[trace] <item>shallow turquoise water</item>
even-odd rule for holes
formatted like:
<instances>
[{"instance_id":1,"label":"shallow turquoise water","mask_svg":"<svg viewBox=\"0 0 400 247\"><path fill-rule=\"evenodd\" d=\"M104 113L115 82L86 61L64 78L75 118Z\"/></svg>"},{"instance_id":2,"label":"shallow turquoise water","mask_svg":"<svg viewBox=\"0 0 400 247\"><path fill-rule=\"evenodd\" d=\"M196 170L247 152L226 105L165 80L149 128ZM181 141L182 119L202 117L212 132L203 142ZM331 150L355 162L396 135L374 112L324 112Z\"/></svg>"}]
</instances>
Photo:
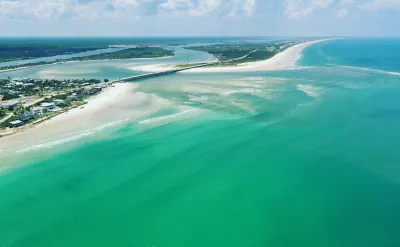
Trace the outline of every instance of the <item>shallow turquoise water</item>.
<instances>
[{"instance_id":1,"label":"shallow turquoise water","mask_svg":"<svg viewBox=\"0 0 400 247\"><path fill-rule=\"evenodd\" d=\"M204 52L190 50L179 47L165 47L174 51L175 56L171 57L148 59L133 59L117 60L73 62L44 66L34 67L26 69L0 73L0 78L6 77L17 78L42 78L46 79L50 78L55 79L63 79L67 78L76 79L84 78L99 79L115 79L148 73L148 72L136 68L139 67L154 64L158 64L173 65L190 62L191 63L204 62L214 60L213 56ZM70 57L73 55L65 55ZM41 61L44 59L36 59ZM90 52L95 54L95 51Z\"/></svg>"},{"instance_id":2,"label":"shallow turquoise water","mask_svg":"<svg viewBox=\"0 0 400 247\"><path fill-rule=\"evenodd\" d=\"M15 162L26 166L5 173L0 180L0 246L308 246L399 246L400 216L400 155L398 148L400 141L399 125L400 121L400 76L386 72L382 65L375 66L379 71L361 68L359 64L345 64L353 67L343 67L341 63L333 65L321 65L286 71L222 74L181 74L140 83L139 90L168 100L179 106L193 107L197 113L177 112L165 109L144 121L126 123L118 127L105 130L97 136L31 154L22 155ZM339 47L357 45L343 40L325 45L326 52ZM315 55L311 46L301 61L310 61Z\"/></svg>"}]
</instances>

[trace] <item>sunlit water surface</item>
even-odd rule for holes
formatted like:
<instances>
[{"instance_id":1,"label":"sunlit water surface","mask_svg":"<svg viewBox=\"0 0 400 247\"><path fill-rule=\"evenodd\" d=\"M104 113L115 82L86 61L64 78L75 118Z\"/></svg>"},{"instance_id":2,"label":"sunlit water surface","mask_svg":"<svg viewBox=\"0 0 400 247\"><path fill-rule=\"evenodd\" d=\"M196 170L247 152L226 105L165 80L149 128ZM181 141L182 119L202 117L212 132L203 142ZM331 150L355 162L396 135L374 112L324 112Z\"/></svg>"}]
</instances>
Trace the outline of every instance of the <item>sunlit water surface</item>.
<instances>
[{"instance_id":1,"label":"sunlit water surface","mask_svg":"<svg viewBox=\"0 0 400 247\"><path fill-rule=\"evenodd\" d=\"M383 66L380 62L380 52L370 54L376 58L377 64L373 66L371 58L365 67L364 54L354 48L364 40L337 40L321 43L306 49L299 68L284 71L219 74L178 74L135 83L138 91L159 97L169 102L168 106L145 118L127 122L99 131L96 135L17 155L12 164L23 167L6 171L0 179L0 246L269 246L324 247L333 246L400 246L400 153L398 149L400 142L400 79L398 65ZM126 62L115 61L111 62L89 62L78 66L71 64L24 70L16 72L19 76L30 76L55 70L62 76L109 77L122 77L130 72ZM399 40L390 41L377 39L368 41L373 47L390 46L394 49ZM346 54L333 52L346 49Z\"/></svg>"}]
</instances>

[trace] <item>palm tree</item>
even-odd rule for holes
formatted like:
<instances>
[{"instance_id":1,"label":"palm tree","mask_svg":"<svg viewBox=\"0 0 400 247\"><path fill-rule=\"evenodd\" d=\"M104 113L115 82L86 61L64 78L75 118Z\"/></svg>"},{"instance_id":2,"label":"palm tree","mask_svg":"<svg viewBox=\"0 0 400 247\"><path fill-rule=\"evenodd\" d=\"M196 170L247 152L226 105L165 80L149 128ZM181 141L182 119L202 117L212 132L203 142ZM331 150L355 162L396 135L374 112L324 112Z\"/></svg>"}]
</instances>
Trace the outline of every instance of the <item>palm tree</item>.
<instances>
[{"instance_id":1,"label":"palm tree","mask_svg":"<svg viewBox=\"0 0 400 247\"><path fill-rule=\"evenodd\" d=\"M14 112L14 116L15 115L23 114L25 112L25 108L21 105L20 105L16 107L13 112Z\"/></svg>"}]
</instances>

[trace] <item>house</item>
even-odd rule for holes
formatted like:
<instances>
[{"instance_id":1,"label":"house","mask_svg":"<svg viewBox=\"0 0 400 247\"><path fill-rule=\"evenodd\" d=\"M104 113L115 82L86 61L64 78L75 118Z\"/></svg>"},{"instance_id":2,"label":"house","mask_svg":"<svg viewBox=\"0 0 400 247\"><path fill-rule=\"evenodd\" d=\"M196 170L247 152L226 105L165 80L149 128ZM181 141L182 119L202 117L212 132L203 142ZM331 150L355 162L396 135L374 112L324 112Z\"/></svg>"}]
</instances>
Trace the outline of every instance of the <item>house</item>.
<instances>
[{"instance_id":1,"label":"house","mask_svg":"<svg viewBox=\"0 0 400 247\"><path fill-rule=\"evenodd\" d=\"M46 112L47 111L51 111L55 109L56 107L57 106L53 103L41 103L40 106L44 108L42 109Z\"/></svg>"},{"instance_id":2,"label":"house","mask_svg":"<svg viewBox=\"0 0 400 247\"><path fill-rule=\"evenodd\" d=\"M74 90L72 95L84 95L85 93L85 89L84 88L80 88L75 90Z\"/></svg>"},{"instance_id":3,"label":"house","mask_svg":"<svg viewBox=\"0 0 400 247\"><path fill-rule=\"evenodd\" d=\"M24 83L22 86L25 88L33 88L35 85L36 84L30 83Z\"/></svg>"},{"instance_id":4,"label":"house","mask_svg":"<svg viewBox=\"0 0 400 247\"><path fill-rule=\"evenodd\" d=\"M67 99L70 101L79 101L79 99L76 95L75 93L75 95L73 94L68 96L67 95Z\"/></svg>"},{"instance_id":5,"label":"house","mask_svg":"<svg viewBox=\"0 0 400 247\"><path fill-rule=\"evenodd\" d=\"M44 108L39 106L37 107L35 107L31 108L31 112L35 115L38 115L39 116L44 114Z\"/></svg>"},{"instance_id":6,"label":"house","mask_svg":"<svg viewBox=\"0 0 400 247\"><path fill-rule=\"evenodd\" d=\"M12 86L16 86L16 83L19 82L15 80L11 80L9 84Z\"/></svg>"},{"instance_id":7,"label":"house","mask_svg":"<svg viewBox=\"0 0 400 247\"><path fill-rule=\"evenodd\" d=\"M14 128L19 127L24 125L24 122L23 122L19 120L15 120L17 121L13 121L9 123L9 127L12 128Z\"/></svg>"},{"instance_id":8,"label":"house","mask_svg":"<svg viewBox=\"0 0 400 247\"><path fill-rule=\"evenodd\" d=\"M85 91L85 94L88 95L94 95L98 94L103 90L99 87L96 87Z\"/></svg>"},{"instance_id":9,"label":"house","mask_svg":"<svg viewBox=\"0 0 400 247\"><path fill-rule=\"evenodd\" d=\"M56 99L52 102L57 106L63 106L67 105L66 101L65 100L57 99Z\"/></svg>"},{"instance_id":10,"label":"house","mask_svg":"<svg viewBox=\"0 0 400 247\"><path fill-rule=\"evenodd\" d=\"M22 114L18 115L18 119L23 122L25 122L29 121L33 119L35 119L35 114L31 112L25 112Z\"/></svg>"},{"instance_id":11,"label":"house","mask_svg":"<svg viewBox=\"0 0 400 247\"><path fill-rule=\"evenodd\" d=\"M20 105L21 105L21 101L17 100L6 100L8 101L4 101L0 102L0 108L6 110L15 110L13 109Z\"/></svg>"}]
</instances>

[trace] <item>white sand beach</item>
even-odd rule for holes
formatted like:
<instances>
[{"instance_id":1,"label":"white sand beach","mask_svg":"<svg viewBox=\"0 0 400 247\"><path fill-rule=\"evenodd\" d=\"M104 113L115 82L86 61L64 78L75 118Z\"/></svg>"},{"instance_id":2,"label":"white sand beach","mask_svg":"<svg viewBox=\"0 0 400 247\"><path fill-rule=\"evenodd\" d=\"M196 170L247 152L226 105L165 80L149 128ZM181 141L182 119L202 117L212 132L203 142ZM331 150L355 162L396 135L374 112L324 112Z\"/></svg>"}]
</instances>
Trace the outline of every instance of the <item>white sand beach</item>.
<instances>
[{"instance_id":1,"label":"white sand beach","mask_svg":"<svg viewBox=\"0 0 400 247\"><path fill-rule=\"evenodd\" d=\"M18 133L0 138L0 160L3 155L10 155L15 152L22 152L37 148L50 148L61 143L72 141L84 137L89 136L100 130L124 123L126 121L144 118L146 116L156 112L169 102L164 102L156 96L135 91L135 85L127 83L115 83L114 87L110 87L106 89L100 94L88 100L88 103L81 107L75 108L69 111L30 128L18 132Z\"/></svg>"},{"instance_id":2,"label":"white sand beach","mask_svg":"<svg viewBox=\"0 0 400 247\"><path fill-rule=\"evenodd\" d=\"M170 103L152 94L147 94L135 90L137 85L130 83L117 83L113 86L106 89L100 94L90 99L86 105L71 110L28 129L0 139L0 155L9 154L16 151L25 151L36 147L42 148L88 136L99 130L119 124L125 121L139 120L158 111ZM303 49L311 45L323 41L318 40L295 45L278 54L272 58L264 61L241 64L233 67L222 67L200 68L184 71L188 73L211 72L234 72L257 71L281 69L295 66L297 61L300 57ZM170 69L172 65L159 64L151 65L141 66L139 70L153 72L158 72ZM131 69L139 69L137 66Z\"/></svg>"},{"instance_id":3,"label":"white sand beach","mask_svg":"<svg viewBox=\"0 0 400 247\"><path fill-rule=\"evenodd\" d=\"M235 72L258 71L263 71L283 69L290 68L296 66L298 60L301 56L303 50L309 46L326 40L317 40L298 44L291 47L277 54L273 57L269 59L263 61L253 62L238 64L237 66L219 67L206 67L193 69L185 71L183 73L206 72Z\"/></svg>"},{"instance_id":4,"label":"white sand beach","mask_svg":"<svg viewBox=\"0 0 400 247\"><path fill-rule=\"evenodd\" d=\"M296 66L298 60L301 56L302 51L309 46L326 40L316 40L297 44L277 54L273 57L269 59L262 61L245 63L239 64L237 66L205 67L186 70L179 73L191 73L214 72L239 72L262 71L284 69ZM153 65L148 65L132 67L130 69L132 70L150 72L160 72L169 70L173 69L173 65L169 64L151 64Z\"/></svg>"}]
</instances>

